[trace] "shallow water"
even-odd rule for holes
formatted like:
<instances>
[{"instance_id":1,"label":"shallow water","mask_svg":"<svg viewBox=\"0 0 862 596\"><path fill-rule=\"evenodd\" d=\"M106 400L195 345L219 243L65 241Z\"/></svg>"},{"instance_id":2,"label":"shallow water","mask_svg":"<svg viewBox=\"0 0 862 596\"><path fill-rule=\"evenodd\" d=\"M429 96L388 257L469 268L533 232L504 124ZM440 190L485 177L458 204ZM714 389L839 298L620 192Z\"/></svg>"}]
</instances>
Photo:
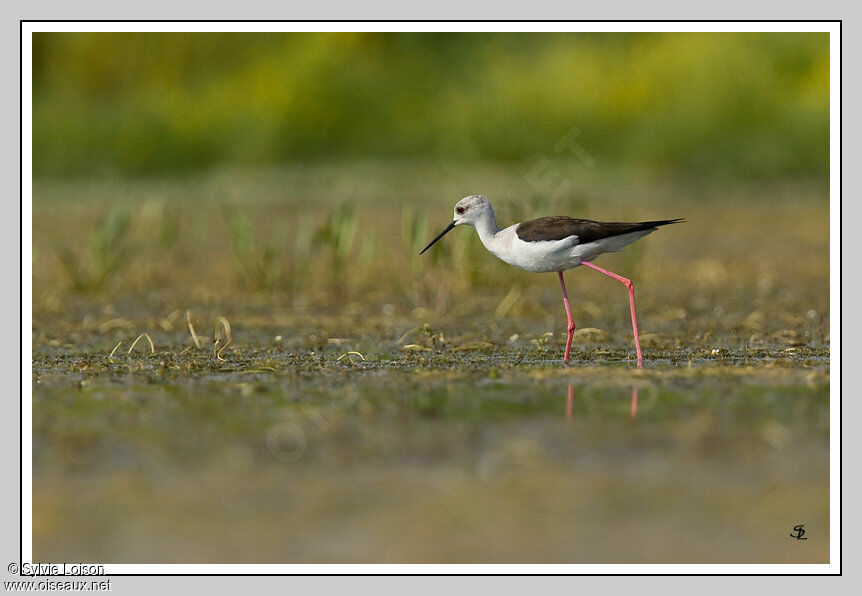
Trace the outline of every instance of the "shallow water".
<instances>
[{"instance_id":1,"label":"shallow water","mask_svg":"<svg viewBox=\"0 0 862 596\"><path fill-rule=\"evenodd\" d=\"M387 366L381 362L350 365L329 357L311 374L290 358L269 358L270 370L248 361L219 363L223 370L177 375L158 373L159 354L95 375L34 364L34 559L40 561L200 563L403 562L748 563L828 561L828 368L814 359L802 365L723 366L715 362L695 367L654 364L644 372L612 365L565 369L553 362L521 364L501 371L497 358L472 355L470 368ZM809 539L800 542L789 536L802 523Z\"/></svg>"}]
</instances>

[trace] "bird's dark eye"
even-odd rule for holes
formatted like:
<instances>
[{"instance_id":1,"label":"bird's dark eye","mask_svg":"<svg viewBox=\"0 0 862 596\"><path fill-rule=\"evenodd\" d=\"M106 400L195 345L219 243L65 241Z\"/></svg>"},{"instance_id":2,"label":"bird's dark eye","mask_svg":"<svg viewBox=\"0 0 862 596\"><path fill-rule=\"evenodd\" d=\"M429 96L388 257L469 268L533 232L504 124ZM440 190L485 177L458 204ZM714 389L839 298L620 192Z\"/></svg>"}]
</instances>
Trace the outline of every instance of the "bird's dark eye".
<instances>
[{"instance_id":1,"label":"bird's dark eye","mask_svg":"<svg viewBox=\"0 0 862 596\"><path fill-rule=\"evenodd\" d=\"M465 210L465 208L463 207L457 207L456 209L456 213L459 214L463 214Z\"/></svg>"}]
</instances>

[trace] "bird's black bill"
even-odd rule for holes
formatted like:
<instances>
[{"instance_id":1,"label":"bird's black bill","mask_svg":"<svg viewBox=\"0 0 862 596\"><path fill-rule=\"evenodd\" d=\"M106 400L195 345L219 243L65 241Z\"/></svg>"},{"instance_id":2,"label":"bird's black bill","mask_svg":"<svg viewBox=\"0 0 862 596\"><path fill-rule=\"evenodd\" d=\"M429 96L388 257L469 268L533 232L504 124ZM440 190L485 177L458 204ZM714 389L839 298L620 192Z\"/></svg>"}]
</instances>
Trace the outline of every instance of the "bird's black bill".
<instances>
[{"instance_id":1,"label":"bird's black bill","mask_svg":"<svg viewBox=\"0 0 862 596\"><path fill-rule=\"evenodd\" d=\"M454 220L445 229L420 252L420 255L426 251L452 229L455 227L456 223Z\"/></svg>"}]
</instances>

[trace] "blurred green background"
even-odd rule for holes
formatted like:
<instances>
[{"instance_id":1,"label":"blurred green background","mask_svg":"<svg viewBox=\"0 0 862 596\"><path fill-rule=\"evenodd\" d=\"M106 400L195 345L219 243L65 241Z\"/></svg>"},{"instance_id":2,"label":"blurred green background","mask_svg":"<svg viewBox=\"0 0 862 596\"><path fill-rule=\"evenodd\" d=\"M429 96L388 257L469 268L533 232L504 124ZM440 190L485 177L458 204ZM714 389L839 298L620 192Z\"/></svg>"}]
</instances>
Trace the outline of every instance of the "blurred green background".
<instances>
[{"instance_id":1,"label":"blurred green background","mask_svg":"<svg viewBox=\"0 0 862 596\"><path fill-rule=\"evenodd\" d=\"M251 34L239 33L39 33L33 39L34 176L70 177L113 173L123 175L183 174L226 164L261 164L361 157L517 161L545 151L573 126L580 128L580 140L597 160L682 176L718 178L826 177L828 165L828 33L733 33L621 34L415 33Z\"/></svg>"},{"instance_id":2,"label":"blurred green background","mask_svg":"<svg viewBox=\"0 0 862 596\"><path fill-rule=\"evenodd\" d=\"M673 314L652 321L699 323L681 336L793 332L823 335L821 318L828 302L828 35L817 33L462 34L306 33L39 33L33 37L34 313L49 315L77 308L87 312L123 299L129 314L209 308L240 314L255 304L273 315L279 307L291 316L310 308L327 315L348 307L354 312L427 313L484 320L488 312L541 333L559 316L558 288L490 257L470 230L457 230L420 259L417 252L450 220L452 205L467 194L486 194L495 205L500 225L558 213L603 220L688 219L601 261L638 281L642 310L673 305ZM626 327L616 311L597 306L616 302L618 289L594 280L579 301L586 310L575 314L595 327Z\"/></svg>"},{"instance_id":3,"label":"blurred green background","mask_svg":"<svg viewBox=\"0 0 862 596\"><path fill-rule=\"evenodd\" d=\"M127 316L177 313L187 309L241 317L256 309L273 320L345 312L406 316L422 325L432 319L462 330L495 314L503 332L550 332L561 314L557 286L491 258L471 230L457 230L420 258L417 252L450 220L452 205L467 194L486 194L496 207L500 225L558 213L603 220L688 219L600 262L637 281L640 307L650 328L681 342L704 336L726 340L825 337L823 317L828 310L828 34L813 33L468 34L302 33L38 33L33 36L34 308L35 316L76 320L122 301ZM625 317L618 316L619 288L592 279L577 301L575 317L620 339L626 336ZM592 277L577 269L566 276L579 281Z\"/></svg>"}]
</instances>

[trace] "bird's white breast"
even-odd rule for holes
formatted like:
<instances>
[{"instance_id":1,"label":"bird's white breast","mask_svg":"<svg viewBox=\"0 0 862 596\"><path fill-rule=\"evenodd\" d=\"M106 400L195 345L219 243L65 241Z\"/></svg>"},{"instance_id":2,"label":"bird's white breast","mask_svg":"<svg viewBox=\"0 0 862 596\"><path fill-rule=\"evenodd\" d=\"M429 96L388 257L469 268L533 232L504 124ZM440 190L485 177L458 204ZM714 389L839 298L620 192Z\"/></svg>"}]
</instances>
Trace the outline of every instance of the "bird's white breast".
<instances>
[{"instance_id":1,"label":"bird's white breast","mask_svg":"<svg viewBox=\"0 0 862 596\"><path fill-rule=\"evenodd\" d=\"M508 264L532 272L549 272L565 270L580 265L580 258L572 256L571 249L578 242L575 236L560 240L525 242L518 237L515 231L517 224L499 231L490 246L486 245L489 251Z\"/></svg>"}]
</instances>

